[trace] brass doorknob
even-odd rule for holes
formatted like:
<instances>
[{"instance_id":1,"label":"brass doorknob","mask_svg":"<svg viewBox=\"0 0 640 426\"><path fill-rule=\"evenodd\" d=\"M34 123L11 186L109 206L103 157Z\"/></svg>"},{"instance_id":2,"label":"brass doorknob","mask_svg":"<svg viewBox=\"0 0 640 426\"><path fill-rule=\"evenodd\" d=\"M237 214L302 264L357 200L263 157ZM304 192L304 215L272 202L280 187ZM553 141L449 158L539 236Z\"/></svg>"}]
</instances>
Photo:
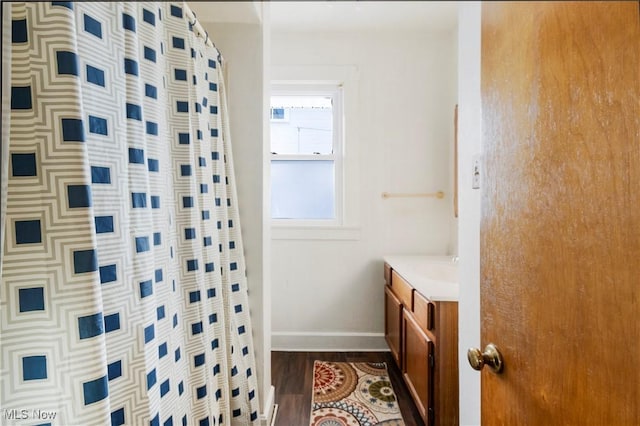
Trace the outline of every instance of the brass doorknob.
<instances>
[{"instance_id":1,"label":"brass doorknob","mask_svg":"<svg viewBox=\"0 0 640 426\"><path fill-rule=\"evenodd\" d=\"M467 354L468 360L472 368L479 371L487 364L495 373L501 372L503 365L503 359L501 354L497 347L493 343L489 343L485 348L484 352L482 352L477 348L469 348Z\"/></svg>"}]
</instances>

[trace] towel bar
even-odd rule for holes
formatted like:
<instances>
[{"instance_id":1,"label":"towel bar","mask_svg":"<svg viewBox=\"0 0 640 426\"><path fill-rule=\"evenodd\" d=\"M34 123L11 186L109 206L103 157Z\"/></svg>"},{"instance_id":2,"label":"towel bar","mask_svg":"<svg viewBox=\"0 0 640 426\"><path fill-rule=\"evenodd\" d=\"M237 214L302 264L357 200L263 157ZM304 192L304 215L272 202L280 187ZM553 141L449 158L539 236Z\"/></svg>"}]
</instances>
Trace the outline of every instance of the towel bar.
<instances>
[{"instance_id":1,"label":"towel bar","mask_svg":"<svg viewBox=\"0 0 640 426\"><path fill-rule=\"evenodd\" d=\"M383 198L414 198L431 197L435 197L439 199L443 199L445 195L443 191L439 191L434 193L395 193L383 192L382 195Z\"/></svg>"}]
</instances>

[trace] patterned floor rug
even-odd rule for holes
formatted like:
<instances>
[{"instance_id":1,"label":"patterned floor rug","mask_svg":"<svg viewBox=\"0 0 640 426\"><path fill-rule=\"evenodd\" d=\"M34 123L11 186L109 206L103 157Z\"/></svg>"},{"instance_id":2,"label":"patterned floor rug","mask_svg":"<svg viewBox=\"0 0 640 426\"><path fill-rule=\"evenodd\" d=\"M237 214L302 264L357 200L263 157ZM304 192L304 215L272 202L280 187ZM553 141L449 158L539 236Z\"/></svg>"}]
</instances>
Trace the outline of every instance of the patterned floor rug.
<instances>
[{"instance_id":1,"label":"patterned floor rug","mask_svg":"<svg viewBox=\"0 0 640 426\"><path fill-rule=\"evenodd\" d=\"M310 426L370 426L374 425L397 426L404 426L397 400L389 378L385 363L355 363L314 361L314 369L313 392Z\"/></svg>"}]
</instances>

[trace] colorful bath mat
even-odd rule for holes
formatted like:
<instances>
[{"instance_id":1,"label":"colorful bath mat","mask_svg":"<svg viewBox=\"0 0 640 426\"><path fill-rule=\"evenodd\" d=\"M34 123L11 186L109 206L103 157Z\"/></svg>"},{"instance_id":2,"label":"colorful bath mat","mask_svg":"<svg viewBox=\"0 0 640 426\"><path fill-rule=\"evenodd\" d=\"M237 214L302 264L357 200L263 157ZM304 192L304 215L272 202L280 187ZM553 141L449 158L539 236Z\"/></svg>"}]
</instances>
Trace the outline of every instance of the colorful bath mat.
<instances>
[{"instance_id":1,"label":"colorful bath mat","mask_svg":"<svg viewBox=\"0 0 640 426\"><path fill-rule=\"evenodd\" d=\"M314 369L313 392L310 426L371 426L375 425L396 426L404 426L397 399L390 380L385 363L355 363L314 361Z\"/></svg>"}]
</instances>

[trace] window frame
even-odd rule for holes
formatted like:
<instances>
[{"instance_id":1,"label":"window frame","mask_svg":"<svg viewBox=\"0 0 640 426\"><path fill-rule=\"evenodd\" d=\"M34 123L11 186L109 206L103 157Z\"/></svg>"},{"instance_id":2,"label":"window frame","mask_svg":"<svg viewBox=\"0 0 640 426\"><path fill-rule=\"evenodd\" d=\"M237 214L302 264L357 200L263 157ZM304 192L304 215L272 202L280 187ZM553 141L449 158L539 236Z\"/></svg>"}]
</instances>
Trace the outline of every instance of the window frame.
<instances>
[{"instance_id":1,"label":"window frame","mask_svg":"<svg viewBox=\"0 0 640 426\"><path fill-rule=\"evenodd\" d=\"M320 240L339 241L357 241L361 239L361 224L362 220L361 209L362 199L365 194L360 169L360 125L361 107L359 100L360 73L357 65L349 64L334 64L328 65L312 64L276 64L271 65L266 83L267 90L264 98L265 108L270 108L270 88L272 84L291 83L323 84L330 83L342 85L343 97L343 188L342 207L343 223L339 226L301 224L297 226L286 224L278 225L272 223L270 205L270 150L269 135L270 131L268 115L265 115L265 141L263 159L265 171L264 202L267 207L264 211L264 223L269 229L272 241Z\"/></svg>"},{"instance_id":2,"label":"window frame","mask_svg":"<svg viewBox=\"0 0 640 426\"><path fill-rule=\"evenodd\" d=\"M329 219L273 218L269 210L269 216L272 226L292 228L339 227L344 224L344 122L344 101L343 84L333 81L318 81L311 83L303 81L289 81L285 82L272 82L270 96L332 96L332 154L274 154L270 146L269 150L270 154L269 161L271 165L273 161L333 161L334 169L334 218ZM283 121L270 119L270 125L274 122L281 122ZM268 185L271 189L271 180Z\"/></svg>"}]
</instances>

